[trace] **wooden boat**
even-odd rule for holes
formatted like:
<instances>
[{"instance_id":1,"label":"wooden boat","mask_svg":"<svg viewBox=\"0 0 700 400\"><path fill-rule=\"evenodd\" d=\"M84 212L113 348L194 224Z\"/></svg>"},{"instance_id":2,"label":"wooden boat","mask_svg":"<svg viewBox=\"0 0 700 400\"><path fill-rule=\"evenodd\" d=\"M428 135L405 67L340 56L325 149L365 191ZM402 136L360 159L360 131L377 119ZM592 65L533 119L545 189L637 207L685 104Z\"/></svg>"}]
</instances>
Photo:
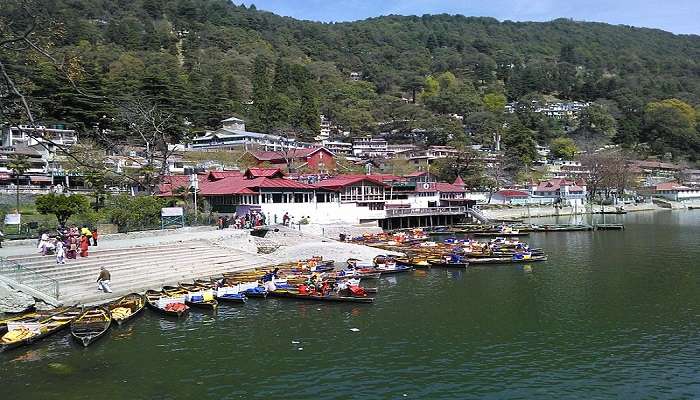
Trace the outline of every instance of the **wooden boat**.
<instances>
[{"instance_id":1,"label":"wooden boat","mask_svg":"<svg viewBox=\"0 0 700 400\"><path fill-rule=\"evenodd\" d=\"M597 214L616 215L623 215L627 214L628 211L627 211L623 209L616 209L618 210L606 211L600 211L595 213Z\"/></svg>"},{"instance_id":2,"label":"wooden boat","mask_svg":"<svg viewBox=\"0 0 700 400\"><path fill-rule=\"evenodd\" d=\"M427 261L432 267L441 268L456 268L463 269L468 268L469 262L454 262L448 261L444 259L439 259L428 259Z\"/></svg>"},{"instance_id":3,"label":"wooden boat","mask_svg":"<svg viewBox=\"0 0 700 400\"><path fill-rule=\"evenodd\" d=\"M377 272L375 268L357 268L353 269L347 269L338 271L333 274L328 276L329 279L361 278L367 280L370 279L378 279L381 275L381 273Z\"/></svg>"},{"instance_id":4,"label":"wooden boat","mask_svg":"<svg viewBox=\"0 0 700 400\"><path fill-rule=\"evenodd\" d=\"M517 253L513 249L508 251L494 251L487 253L474 253L470 252L466 253L463 253L463 255L469 258L500 258L511 257ZM540 249L532 249L528 251L534 256L544 255L544 252Z\"/></svg>"},{"instance_id":5,"label":"wooden boat","mask_svg":"<svg viewBox=\"0 0 700 400\"><path fill-rule=\"evenodd\" d=\"M70 323L71 334L76 341L86 347L107 333L112 321L111 313L107 308L101 307L93 307L85 310L75 319Z\"/></svg>"},{"instance_id":6,"label":"wooden boat","mask_svg":"<svg viewBox=\"0 0 700 400\"><path fill-rule=\"evenodd\" d=\"M279 289L274 291L268 292L269 296L273 297L290 298L294 299L318 301L335 302L363 303L367 304L373 302L375 298L369 297L340 296L331 294L323 296L325 295L301 294L296 290Z\"/></svg>"},{"instance_id":7,"label":"wooden boat","mask_svg":"<svg viewBox=\"0 0 700 400\"><path fill-rule=\"evenodd\" d=\"M261 287L257 287L252 289L248 289L243 292L248 298L260 298L264 299L268 297L268 292L263 288Z\"/></svg>"},{"instance_id":8,"label":"wooden boat","mask_svg":"<svg viewBox=\"0 0 700 400\"><path fill-rule=\"evenodd\" d=\"M468 260L470 265L481 264L521 264L525 263L547 261L547 256L543 255L538 256L534 256L527 258L520 259L512 257L506 257L484 258L471 258Z\"/></svg>"},{"instance_id":9,"label":"wooden boat","mask_svg":"<svg viewBox=\"0 0 700 400\"><path fill-rule=\"evenodd\" d=\"M146 300L143 295L136 293L133 293L126 295L119 299L107 304L107 308L110 312L113 321L121 326L123 324L129 321L141 313L144 309L146 305Z\"/></svg>"},{"instance_id":10,"label":"wooden boat","mask_svg":"<svg viewBox=\"0 0 700 400\"><path fill-rule=\"evenodd\" d=\"M145 296L147 305L151 309L167 316L180 317L188 313L189 309L183 302L182 304L184 307L180 310L172 310L160 307L158 301L162 298L171 297L161 291L151 290L147 290Z\"/></svg>"},{"instance_id":11,"label":"wooden boat","mask_svg":"<svg viewBox=\"0 0 700 400\"><path fill-rule=\"evenodd\" d=\"M182 296L186 297L185 304L191 307L208 310L216 310L218 306L218 301L212 298L211 300L192 301L189 296L190 295L190 291L181 287L171 286L164 286L163 291L166 295L177 297ZM195 292L201 291L201 288L198 288Z\"/></svg>"},{"instance_id":12,"label":"wooden boat","mask_svg":"<svg viewBox=\"0 0 700 400\"><path fill-rule=\"evenodd\" d=\"M3 351L21 346L30 344L66 328L70 325L71 321L80 315L81 310L75 307L71 307L65 310L49 316L38 318L34 321L27 321L17 322L17 326L14 327L6 333L0 339L0 343ZM10 322L13 326L15 322ZM26 326L21 325L26 324Z\"/></svg>"},{"instance_id":13,"label":"wooden boat","mask_svg":"<svg viewBox=\"0 0 700 400\"><path fill-rule=\"evenodd\" d=\"M507 233L495 231L493 232L479 232L471 233L473 236L478 237L495 237L493 236L502 237L515 237L528 236L530 232L511 232Z\"/></svg>"},{"instance_id":14,"label":"wooden boat","mask_svg":"<svg viewBox=\"0 0 700 400\"><path fill-rule=\"evenodd\" d=\"M209 289L214 290L214 296L218 301L222 301L227 303L231 303L244 304L248 299L244 293L232 293L219 296L215 288L216 286L216 282L209 280L198 279L193 282L196 286L202 289L209 290ZM228 286L222 286L222 289L224 289Z\"/></svg>"},{"instance_id":15,"label":"wooden boat","mask_svg":"<svg viewBox=\"0 0 700 400\"><path fill-rule=\"evenodd\" d=\"M414 269L413 268L412 266L400 265L396 264L395 266L391 267L376 267L375 271L380 272L381 276L400 273L408 272Z\"/></svg>"},{"instance_id":16,"label":"wooden boat","mask_svg":"<svg viewBox=\"0 0 700 400\"><path fill-rule=\"evenodd\" d=\"M36 322L38 319L50 317L50 316L59 314L65 311L70 309L71 307L66 306L54 308L50 310L36 311L27 312L0 320L0 334L6 333L7 329L7 324L10 322Z\"/></svg>"}]
</instances>

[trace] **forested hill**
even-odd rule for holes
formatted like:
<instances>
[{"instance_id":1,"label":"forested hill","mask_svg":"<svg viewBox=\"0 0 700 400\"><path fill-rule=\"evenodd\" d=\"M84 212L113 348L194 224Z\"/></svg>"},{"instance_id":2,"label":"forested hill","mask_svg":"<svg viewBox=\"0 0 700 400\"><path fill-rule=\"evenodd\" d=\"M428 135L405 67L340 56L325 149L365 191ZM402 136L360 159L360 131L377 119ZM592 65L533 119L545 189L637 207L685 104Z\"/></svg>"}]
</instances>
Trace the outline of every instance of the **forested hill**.
<instances>
[{"instance_id":1,"label":"forested hill","mask_svg":"<svg viewBox=\"0 0 700 400\"><path fill-rule=\"evenodd\" d=\"M218 0L36 0L55 52L67 54L79 71L77 80L86 93L124 99L130 95L148 99L192 122L194 128L214 127L220 119L234 114L246 117L255 129L272 130L288 127L309 135L319 128L312 115L320 111L356 135L386 128L382 122L407 120L410 126L391 125L391 129L418 128L436 131L435 143L455 137L439 133L459 131L445 114L462 114L468 131L488 130L488 113L498 113L484 95L503 94L510 100L544 101L542 96L598 102L586 129L596 130L595 117L612 125L598 130L618 142L631 145L665 135L658 149L692 153L698 150L696 108L700 102L700 36L676 35L664 31L560 19L546 23L499 21L495 19L445 15L389 16L354 22L332 24L302 21ZM81 100L57 74L41 62L15 65L15 71L24 75L34 103L42 109L45 119L80 124L90 130L105 113L115 112L107 104ZM645 116L649 103L665 105L667 111L691 118L681 125L682 134L661 131L667 128ZM520 119L541 143L561 134L564 128L528 115ZM360 72L361 82L350 82L349 73ZM415 99L416 104L403 105L401 98ZM5 7L0 14L12 15L14 7ZM682 101L661 103L673 97Z\"/></svg>"}]
</instances>

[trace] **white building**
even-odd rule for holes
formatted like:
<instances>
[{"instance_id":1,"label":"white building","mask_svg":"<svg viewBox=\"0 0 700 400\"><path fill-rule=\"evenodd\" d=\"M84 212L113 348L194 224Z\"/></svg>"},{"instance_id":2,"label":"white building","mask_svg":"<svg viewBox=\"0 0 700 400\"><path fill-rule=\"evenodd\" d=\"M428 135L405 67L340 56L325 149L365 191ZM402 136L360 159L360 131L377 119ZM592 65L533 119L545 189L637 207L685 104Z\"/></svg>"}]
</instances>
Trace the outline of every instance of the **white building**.
<instances>
[{"instance_id":1,"label":"white building","mask_svg":"<svg viewBox=\"0 0 700 400\"><path fill-rule=\"evenodd\" d=\"M278 151L293 148L307 148L312 146L309 144L298 142L292 138L286 138L276 135L267 134L247 131L243 120L233 117L222 121L222 128L215 131L207 131L202 135L194 138L189 146L190 149L203 150L223 150L238 149L242 148L247 149L258 149L268 151Z\"/></svg>"},{"instance_id":2,"label":"white building","mask_svg":"<svg viewBox=\"0 0 700 400\"><path fill-rule=\"evenodd\" d=\"M546 204L560 204L564 206L581 207L584 205L587 194L586 185L579 181L579 183L565 179L550 179L531 186L529 203Z\"/></svg>"},{"instance_id":3,"label":"white building","mask_svg":"<svg viewBox=\"0 0 700 400\"><path fill-rule=\"evenodd\" d=\"M358 138L353 141L353 155L364 158L381 157L387 157L389 153L388 148L388 144L385 139L379 138L365 137L367 138Z\"/></svg>"},{"instance_id":4,"label":"white building","mask_svg":"<svg viewBox=\"0 0 700 400\"><path fill-rule=\"evenodd\" d=\"M332 141L328 140L324 140L321 145L327 149L331 152L336 155L346 156L352 156L353 152L353 146L351 143Z\"/></svg>"},{"instance_id":5,"label":"white building","mask_svg":"<svg viewBox=\"0 0 700 400\"><path fill-rule=\"evenodd\" d=\"M285 178L278 168L251 168L243 174L237 173L224 174L213 172L198 175L200 195L218 213L240 215L252 210L261 212L267 216L271 222L281 222L283 215L287 214L295 221L306 220L317 223L346 223L351 224L376 221L383 222L392 218L439 216L445 222L450 218L464 218L465 210L460 202L464 197L464 188L458 185L432 182L428 187L396 188L384 178L394 179L399 177L364 175L343 175L320 181L312 185ZM188 187L188 176L165 176L160 187L161 196L176 196L180 187Z\"/></svg>"},{"instance_id":6,"label":"white building","mask_svg":"<svg viewBox=\"0 0 700 400\"><path fill-rule=\"evenodd\" d=\"M71 146L77 143L78 140L76 130L65 129L61 126L43 127L45 126L31 127L21 125L16 127L11 127L3 131L2 146L6 147L17 146L33 146L41 144L48 145Z\"/></svg>"},{"instance_id":7,"label":"white building","mask_svg":"<svg viewBox=\"0 0 700 400\"><path fill-rule=\"evenodd\" d=\"M676 182L665 182L655 186L654 194L672 201L683 202L693 202L700 201L700 188L693 188L682 185Z\"/></svg>"}]
</instances>

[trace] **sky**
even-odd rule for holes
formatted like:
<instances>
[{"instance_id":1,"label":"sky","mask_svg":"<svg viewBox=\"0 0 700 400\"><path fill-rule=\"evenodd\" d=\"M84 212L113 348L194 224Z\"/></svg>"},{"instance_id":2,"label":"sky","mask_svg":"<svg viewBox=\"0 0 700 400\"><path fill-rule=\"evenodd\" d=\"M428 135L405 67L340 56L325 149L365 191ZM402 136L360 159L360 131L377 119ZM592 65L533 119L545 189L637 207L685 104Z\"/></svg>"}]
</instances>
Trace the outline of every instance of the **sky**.
<instances>
[{"instance_id":1,"label":"sky","mask_svg":"<svg viewBox=\"0 0 700 400\"><path fill-rule=\"evenodd\" d=\"M410 15L436 14L443 13L493 17L502 20L525 21L546 21L563 17L583 21L593 21L653 28L657 28L680 34L700 34L700 0L505 0L245 0L246 5L255 4L257 8L300 19L328 22L350 21L391 14Z\"/></svg>"}]
</instances>

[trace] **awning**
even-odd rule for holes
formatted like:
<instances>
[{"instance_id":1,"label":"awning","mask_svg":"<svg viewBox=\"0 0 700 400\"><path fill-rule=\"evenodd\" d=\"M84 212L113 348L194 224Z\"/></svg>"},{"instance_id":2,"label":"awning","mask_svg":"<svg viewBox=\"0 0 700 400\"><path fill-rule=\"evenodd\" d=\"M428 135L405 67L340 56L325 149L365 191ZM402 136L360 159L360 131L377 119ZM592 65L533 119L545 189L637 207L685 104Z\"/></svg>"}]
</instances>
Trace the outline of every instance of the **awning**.
<instances>
[{"instance_id":1,"label":"awning","mask_svg":"<svg viewBox=\"0 0 700 400\"><path fill-rule=\"evenodd\" d=\"M31 182L42 183L51 183L53 182L53 178L52 177L44 176L31 176L29 177Z\"/></svg>"}]
</instances>

